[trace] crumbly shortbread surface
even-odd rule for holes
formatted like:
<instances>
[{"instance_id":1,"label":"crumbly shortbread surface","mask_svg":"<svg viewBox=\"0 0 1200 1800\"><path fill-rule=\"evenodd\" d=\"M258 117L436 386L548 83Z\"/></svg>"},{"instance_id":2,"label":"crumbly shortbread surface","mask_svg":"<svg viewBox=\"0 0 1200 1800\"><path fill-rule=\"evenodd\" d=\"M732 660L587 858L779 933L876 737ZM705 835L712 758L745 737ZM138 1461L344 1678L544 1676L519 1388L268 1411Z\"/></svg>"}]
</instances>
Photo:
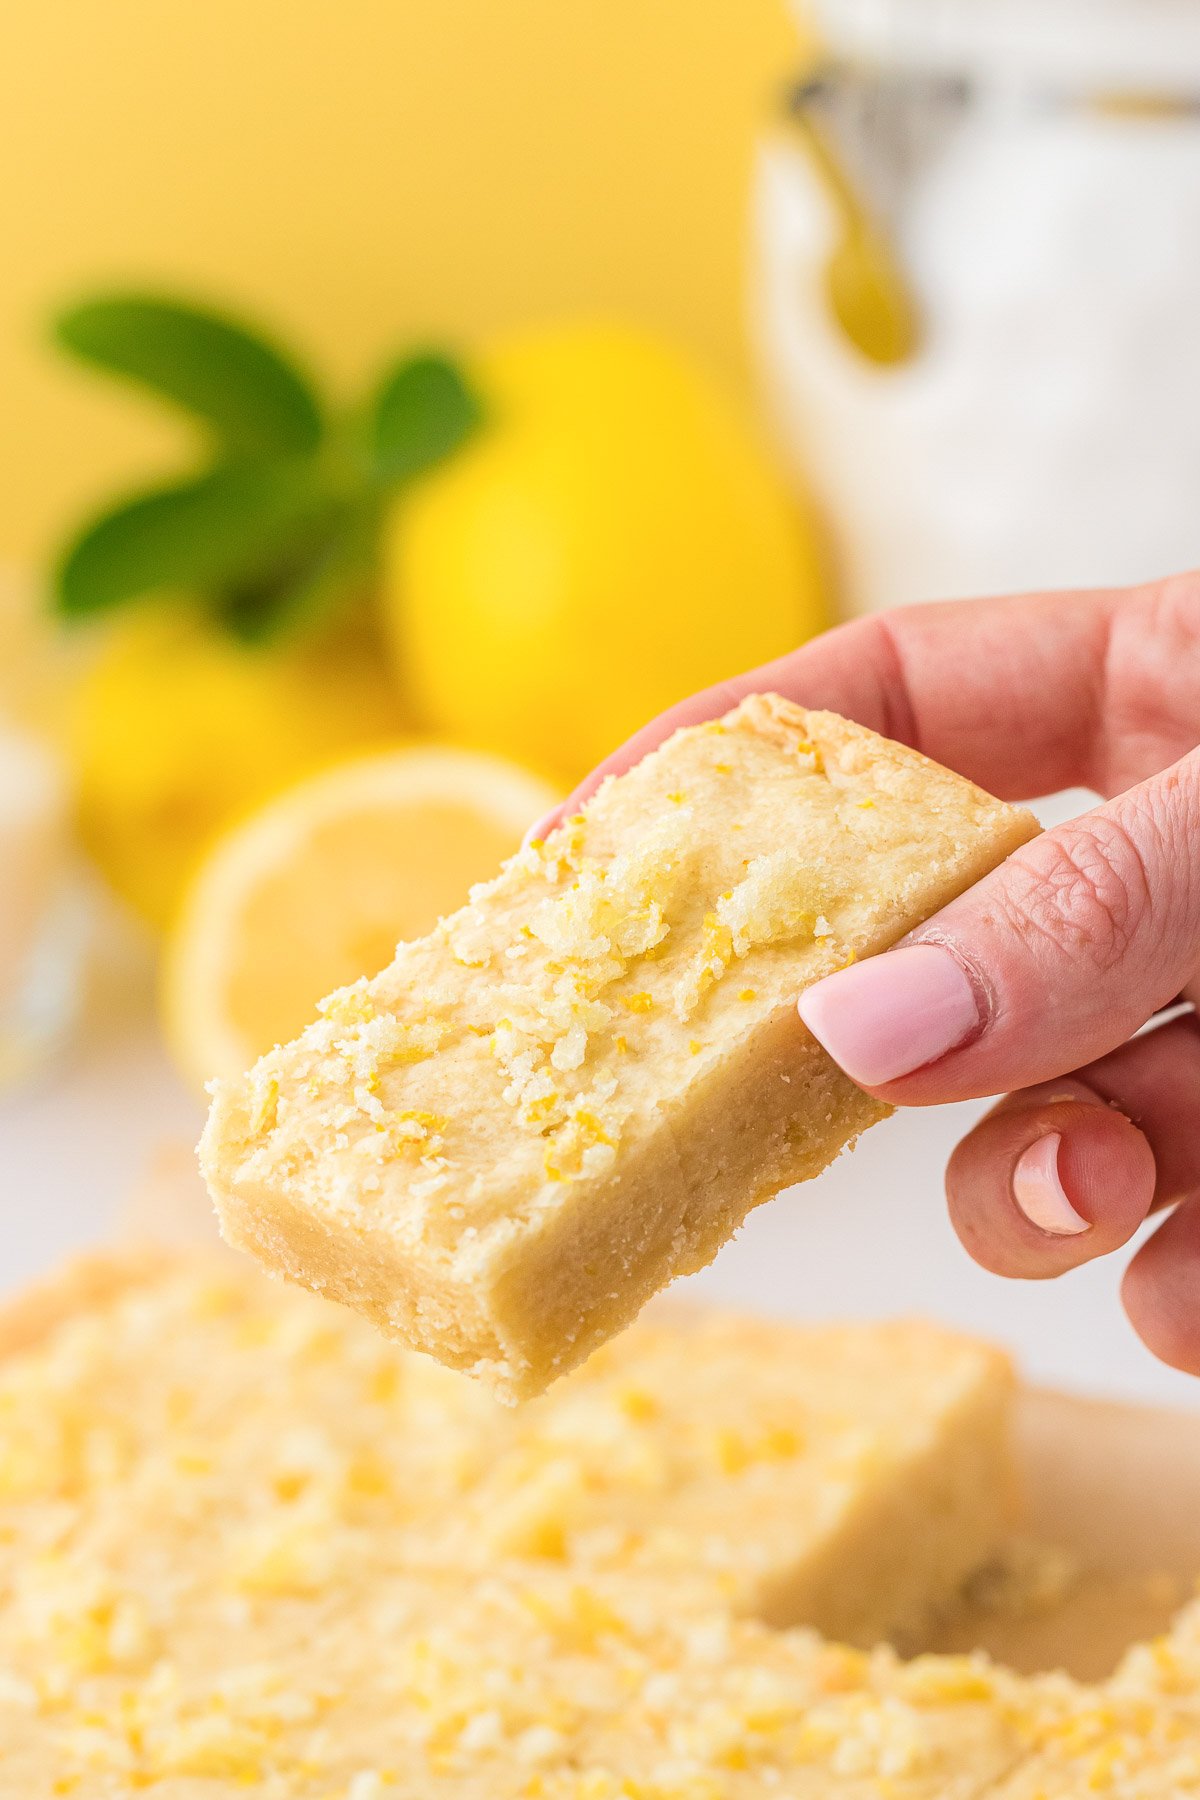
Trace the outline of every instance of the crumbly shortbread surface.
<instances>
[{"instance_id":1,"label":"crumbly shortbread surface","mask_svg":"<svg viewBox=\"0 0 1200 1800\"><path fill-rule=\"evenodd\" d=\"M46 1495L72 1479L64 1446L86 1433L94 1457L135 1489L153 1473L152 1491L177 1474L185 1506L216 1482L215 1499L264 1520L264 1553L330 1550L347 1507L387 1530L394 1564L480 1574L500 1562L559 1563L612 1574L662 1576L732 1610L871 1642L896 1635L955 1592L965 1575L994 1554L1011 1521L1011 1377L1006 1358L986 1345L925 1323L803 1327L680 1309L641 1321L548 1393L522 1409L499 1408L481 1386L383 1339L357 1316L243 1269L162 1255L91 1264L18 1313L25 1332L8 1334L13 1351L30 1340L39 1310L48 1344L41 1358L4 1370L6 1479ZM241 1567L241 1534L224 1526L209 1549L226 1572Z\"/></svg>"},{"instance_id":2,"label":"crumbly shortbread surface","mask_svg":"<svg viewBox=\"0 0 1200 1800\"><path fill-rule=\"evenodd\" d=\"M1167 1633L1151 1642L1134 1645L1101 1691L1074 1693L1068 1706L1036 1721L1034 1753L1001 1792L998 1800L1090 1800L1099 1793L1109 1800L1193 1800L1200 1795L1200 1600L1185 1607Z\"/></svg>"},{"instance_id":3,"label":"crumbly shortbread surface","mask_svg":"<svg viewBox=\"0 0 1200 1800\"><path fill-rule=\"evenodd\" d=\"M923 1326L816 1332L720 1319L639 1327L543 1400L516 1413L496 1407L481 1387L384 1341L351 1314L198 1259L95 1266L36 1307L23 1309L19 1348L0 1367L0 1797L108 1799L145 1789L168 1800L214 1800L246 1790L270 1800L630 1800L746 1800L783 1791L799 1800L969 1800L1019 1756L1024 1688L978 1659L928 1659L908 1666L730 1616L746 1598L739 1542L761 1534L786 1575L803 1571L803 1535L828 1571L830 1520L855 1493L904 1492L912 1461L870 1394L896 1369L895 1406L920 1412L931 1438L957 1387L984 1389L992 1353ZM865 1542L842 1543L842 1575L853 1594L881 1570ZM939 1597L920 1547L942 1524L936 1512L908 1521L916 1562ZM703 1357L712 1403L707 1416L694 1401L696 1357ZM536 1490L524 1521L510 1504L525 1475ZM906 1551L894 1520L889 1553L898 1568ZM950 1418L944 1454L958 1454Z\"/></svg>"},{"instance_id":4,"label":"crumbly shortbread surface","mask_svg":"<svg viewBox=\"0 0 1200 1800\"><path fill-rule=\"evenodd\" d=\"M640 1320L540 1398L505 1414L507 1427L487 1474L465 1494L446 1532L447 1559L460 1564L472 1554L559 1554L577 1566L700 1583L732 1610L780 1625L811 1623L827 1635L859 1644L916 1641L931 1613L951 1602L967 1576L993 1556L1012 1525L1015 1508L1011 1464L1012 1376L1005 1357L985 1345L922 1322L800 1327L715 1313L661 1307Z\"/></svg>"},{"instance_id":5,"label":"crumbly shortbread surface","mask_svg":"<svg viewBox=\"0 0 1200 1800\"><path fill-rule=\"evenodd\" d=\"M1107 1800L1195 1800L1200 1794L1200 1691L1193 1666L1186 1689L1149 1688L1140 1693L1121 1677L1097 1689L1071 1689L1063 1683L1055 1705L1039 1705L1027 1715L1027 1752L1020 1765L999 1788L993 1800L1093 1800L1100 1794ZM1151 1655L1154 1646L1141 1646L1140 1654Z\"/></svg>"},{"instance_id":6,"label":"crumbly shortbread surface","mask_svg":"<svg viewBox=\"0 0 1200 1800\"><path fill-rule=\"evenodd\" d=\"M381 975L332 996L315 1026L216 1092L200 1155L227 1237L273 1269L364 1312L382 1328L516 1397L536 1392L626 1323L668 1279L706 1263L755 1203L816 1172L886 1109L848 1082L798 1022L797 992L850 960L884 949L1034 834L1034 820L916 754L845 721L762 694L713 723L681 731L629 773L609 782L544 844L527 848L427 938L404 946Z\"/></svg>"},{"instance_id":7,"label":"crumbly shortbread surface","mask_svg":"<svg viewBox=\"0 0 1200 1800\"><path fill-rule=\"evenodd\" d=\"M382 1340L351 1314L200 1258L160 1256L92 1265L0 1319L0 1800L123 1800L140 1792L174 1800L784 1800L1178 1800L1200 1793L1200 1673L1194 1608L1167 1638L1132 1652L1112 1682L1089 1689L1061 1677L1022 1679L976 1656L899 1659L734 1617L703 1569L703 1542L780 1518L783 1489L756 1487L754 1469L784 1470L805 1516L811 1470L840 1445L847 1483L879 1481L888 1437L863 1381L886 1388L882 1362L931 1384L965 1352L962 1340L913 1326L818 1333L725 1320L641 1325L541 1401L516 1413L495 1407L480 1387ZM566 1474L557 1502L558 1529L510 1543L499 1471L513 1455L532 1474L552 1460ZM476 1544L473 1562L439 1527L457 1512L479 1527L495 1507L500 1539ZM660 1529L673 1513L696 1554L690 1569ZM714 1401L708 1422L696 1400L699 1353ZM843 1561L843 1580L861 1586L860 1547ZM896 1410L921 1403L898 1376ZM726 1400L736 1384L744 1390L736 1428Z\"/></svg>"}]
</instances>

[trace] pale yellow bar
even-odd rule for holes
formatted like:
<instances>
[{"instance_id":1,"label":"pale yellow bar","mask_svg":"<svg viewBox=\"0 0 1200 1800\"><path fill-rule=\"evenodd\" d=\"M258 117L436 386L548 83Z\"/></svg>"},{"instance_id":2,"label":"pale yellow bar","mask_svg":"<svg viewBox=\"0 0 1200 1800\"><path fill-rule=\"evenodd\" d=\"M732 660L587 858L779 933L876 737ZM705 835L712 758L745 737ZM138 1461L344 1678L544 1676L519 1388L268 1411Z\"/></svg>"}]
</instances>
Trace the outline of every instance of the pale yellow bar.
<instances>
[{"instance_id":1,"label":"pale yellow bar","mask_svg":"<svg viewBox=\"0 0 1200 1800\"><path fill-rule=\"evenodd\" d=\"M924 1325L811 1330L715 1317L643 1323L530 1408L499 1409L480 1386L383 1340L360 1319L243 1270L183 1254L90 1263L24 1301L0 1368L0 1798L118 1800L146 1789L168 1800L260 1793L288 1800L760 1800L971 1800L1017 1762L1023 1685L977 1658L924 1659L910 1666L732 1616L762 1593L844 1597L852 1613L942 1598L957 1556L997 1529L1006 1447L997 1414L1004 1362L988 1349ZM990 1436L986 1467L968 1449L979 1432Z\"/></svg>"},{"instance_id":2,"label":"pale yellow bar","mask_svg":"<svg viewBox=\"0 0 1200 1800\"><path fill-rule=\"evenodd\" d=\"M626 775L606 783L575 820L517 858L424 940L403 946L383 974L333 996L304 1035L217 1090L200 1154L227 1238L272 1269L366 1313L384 1331L486 1379L506 1399L536 1393L626 1324L669 1279L706 1264L754 1205L819 1170L887 1109L855 1088L800 1025L794 1001L802 988L853 959L885 949L1036 832L1034 820L909 750L842 720L766 695L752 697L720 721L682 731Z\"/></svg>"}]
</instances>

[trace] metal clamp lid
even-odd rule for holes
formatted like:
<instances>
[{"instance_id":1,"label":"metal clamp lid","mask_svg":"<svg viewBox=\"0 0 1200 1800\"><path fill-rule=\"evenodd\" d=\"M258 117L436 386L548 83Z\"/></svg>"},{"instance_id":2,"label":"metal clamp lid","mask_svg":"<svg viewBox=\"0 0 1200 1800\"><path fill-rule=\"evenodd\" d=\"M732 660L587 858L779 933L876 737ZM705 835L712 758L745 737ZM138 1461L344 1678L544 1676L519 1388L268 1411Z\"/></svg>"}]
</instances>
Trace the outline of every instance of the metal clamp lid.
<instances>
[{"instance_id":1,"label":"metal clamp lid","mask_svg":"<svg viewBox=\"0 0 1200 1800\"><path fill-rule=\"evenodd\" d=\"M1200 4L1195 0L809 0L797 7L809 29L814 20L828 48L837 56L990 82L1030 84L1078 94L1143 94L1182 99L1200 95Z\"/></svg>"}]
</instances>

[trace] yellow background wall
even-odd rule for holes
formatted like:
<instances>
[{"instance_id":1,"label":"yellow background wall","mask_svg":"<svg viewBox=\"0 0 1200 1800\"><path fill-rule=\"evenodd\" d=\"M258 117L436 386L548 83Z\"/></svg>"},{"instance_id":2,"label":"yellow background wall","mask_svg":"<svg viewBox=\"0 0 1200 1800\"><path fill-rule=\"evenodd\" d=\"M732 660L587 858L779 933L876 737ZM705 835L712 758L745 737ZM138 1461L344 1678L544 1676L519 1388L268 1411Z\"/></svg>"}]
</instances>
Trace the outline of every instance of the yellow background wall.
<instances>
[{"instance_id":1,"label":"yellow background wall","mask_svg":"<svg viewBox=\"0 0 1200 1800\"><path fill-rule=\"evenodd\" d=\"M608 309L667 330L728 371L742 370L744 230L751 143L797 53L784 0L10 0L0 24L0 557L36 557L64 521L111 483L158 470L187 440L143 409L58 363L38 339L49 306L98 280L142 280L240 302L281 324L335 376L351 381L411 333L464 337L480 329L568 311Z\"/></svg>"}]
</instances>

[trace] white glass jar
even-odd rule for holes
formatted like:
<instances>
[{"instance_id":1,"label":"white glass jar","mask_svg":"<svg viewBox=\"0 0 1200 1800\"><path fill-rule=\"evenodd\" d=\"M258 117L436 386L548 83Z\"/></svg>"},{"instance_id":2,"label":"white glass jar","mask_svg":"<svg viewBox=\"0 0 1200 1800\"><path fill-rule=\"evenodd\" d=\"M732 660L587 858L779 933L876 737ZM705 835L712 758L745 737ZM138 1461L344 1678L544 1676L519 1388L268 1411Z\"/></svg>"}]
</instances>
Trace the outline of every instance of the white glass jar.
<instances>
[{"instance_id":1,"label":"white glass jar","mask_svg":"<svg viewBox=\"0 0 1200 1800\"><path fill-rule=\"evenodd\" d=\"M1038 587L1125 583L1200 564L1200 0L817 0L829 60L799 100L802 117L764 142L758 174L756 307L759 341L778 422L830 519L848 602L856 611L917 599ZM889 246L917 322L914 348L894 362L873 361L845 333L831 303L830 270L847 235L846 194L857 195ZM814 125L827 152L825 169L812 153ZM840 205L829 168L846 174Z\"/></svg>"},{"instance_id":2,"label":"white glass jar","mask_svg":"<svg viewBox=\"0 0 1200 1800\"><path fill-rule=\"evenodd\" d=\"M82 959L85 937L82 902L71 869L68 790L64 772L48 748L0 718L0 1093L21 1081L59 1045L75 1020L80 1000Z\"/></svg>"}]
</instances>

